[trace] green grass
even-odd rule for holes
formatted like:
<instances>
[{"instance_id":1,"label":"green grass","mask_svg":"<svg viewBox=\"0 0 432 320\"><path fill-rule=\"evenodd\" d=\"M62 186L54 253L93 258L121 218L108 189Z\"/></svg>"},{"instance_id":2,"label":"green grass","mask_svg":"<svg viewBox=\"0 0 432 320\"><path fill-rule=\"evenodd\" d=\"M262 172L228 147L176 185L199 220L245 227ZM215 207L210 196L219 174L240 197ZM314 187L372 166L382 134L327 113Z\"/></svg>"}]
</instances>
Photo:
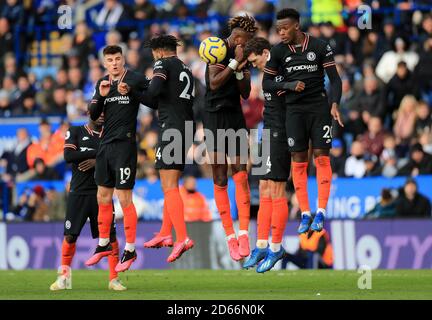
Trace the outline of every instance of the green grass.
<instances>
[{"instance_id":1,"label":"green grass","mask_svg":"<svg viewBox=\"0 0 432 320\"><path fill-rule=\"evenodd\" d=\"M107 272L100 270L73 270L73 289L59 292L49 292L49 286L55 280L56 274L54 270L28 270L24 271L0 271L0 299L120 299L173 299L177 300L196 299L222 300L231 299L251 300L258 299L372 299L432 299L432 270L376 270L372 272L372 290L359 290L357 284L360 274L353 271L311 270L287 271L274 271L263 274L258 274L253 270L246 271L204 270L145 270L129 271L121 275L122 282L129 288L124 292L112 292L107 289Z\"/></svg>"}]
</instances>

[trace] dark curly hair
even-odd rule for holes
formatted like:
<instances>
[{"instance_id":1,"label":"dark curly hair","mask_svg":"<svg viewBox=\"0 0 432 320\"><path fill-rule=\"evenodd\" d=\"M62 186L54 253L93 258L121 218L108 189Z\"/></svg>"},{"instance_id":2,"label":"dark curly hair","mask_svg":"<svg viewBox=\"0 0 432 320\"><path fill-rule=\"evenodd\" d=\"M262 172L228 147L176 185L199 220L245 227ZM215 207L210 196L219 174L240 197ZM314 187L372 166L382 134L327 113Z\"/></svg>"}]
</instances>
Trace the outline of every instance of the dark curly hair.
<instances>
[{"instance_id":1,"label":"dark curly hair","mask_svg":"<svg viewBox=\"0 0 432 320\"><path fill-rule=\"evenodd\" d=\"M248 15L243 15L241 16L237 16L229 20L228 24L230 31L231 31L236 28L240 28L246 32L255 33L258 29L255 24L256 23L254 18Z\"/></svg>"},{"instance_id":2,"label":"dark curly hair","mask_svg":"<svg viewBox=\"0 0 432 320\"><path fill-rule=\"evenodd\" d=\"M162 49L172 51L176 51L177 46L180 46L181 41L174 36L170 35L160 35L158 36L153 38L148 41L147 40L146 46L154 50L157 49Z\"/></svg>"}]
</instances>

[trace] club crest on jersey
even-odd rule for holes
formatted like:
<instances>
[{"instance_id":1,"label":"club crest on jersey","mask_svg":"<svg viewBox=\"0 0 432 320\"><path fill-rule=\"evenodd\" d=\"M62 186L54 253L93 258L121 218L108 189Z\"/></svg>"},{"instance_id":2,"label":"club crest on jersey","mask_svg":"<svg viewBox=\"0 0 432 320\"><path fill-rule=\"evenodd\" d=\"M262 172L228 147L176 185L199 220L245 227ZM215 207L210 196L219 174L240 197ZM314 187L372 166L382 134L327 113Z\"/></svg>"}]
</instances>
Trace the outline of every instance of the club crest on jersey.
<instances>
[{"instance_id":1,"label":"club crest on jersey","mask_svg":"<svg viewBox=\"0 0 432 320\"><path fill-rule=\"evenodd\" d=\"M307 55L307 59L310 61L314 61L316 58L316 54L313 52L308 52Z\"/></svg>"},{"instance_id":2,"label":"club crest on jersey","mask_svg":"<svg viewBox=\"0 0 432 320\"><path fill-rule=\"evenodd\" d=\"M287 63L292 60L292 57L290 56L285 59L285 63Z\"/></svg>"},{"instance_id":3,"label":"club crest on jersey","mask_svg":"<svg viewBox=\"0 0 432 320\"><path fill-rule=\"evenodd\" d=\"M290 137L289 139L288 137L288 145L291 147L293 147L295 143L295 140L294 139Z\"/></svg>"}]
</instances>

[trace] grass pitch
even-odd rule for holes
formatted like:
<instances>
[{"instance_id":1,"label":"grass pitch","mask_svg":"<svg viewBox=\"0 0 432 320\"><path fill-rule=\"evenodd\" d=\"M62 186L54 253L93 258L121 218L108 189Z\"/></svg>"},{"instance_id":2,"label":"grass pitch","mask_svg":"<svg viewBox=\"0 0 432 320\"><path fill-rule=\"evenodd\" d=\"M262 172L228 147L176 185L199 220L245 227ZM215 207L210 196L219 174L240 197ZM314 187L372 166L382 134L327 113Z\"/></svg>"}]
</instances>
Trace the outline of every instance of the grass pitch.
<instances>
[{"instance_id":1,"label":"grass pitch","mask_svg":"<svg viewBox=\"0 0 432 320\"><path fill-rule=\"evenodd\" d=\"M274 271L263 274L257 274L254 270L242 271L210 270L139 270L129 271L121 275L122 282L129 288L124 292L114 292L108 290L108 272L101 270L76 270L72 271L73 283L72 290L53 292L49 291L49 286L56 278L56 270L28 270L24 271L0 271L0 300L31 299L56 300L69 299L116 300L125 299L132 300L136 299L179 300L200 299L217 300L292 299L311 300L334 299L432 299L432 270L372 270L372 290L360 290L357 285L360 274L355 271L311 270L281 271Z\"/></svg>"}]
</instances>

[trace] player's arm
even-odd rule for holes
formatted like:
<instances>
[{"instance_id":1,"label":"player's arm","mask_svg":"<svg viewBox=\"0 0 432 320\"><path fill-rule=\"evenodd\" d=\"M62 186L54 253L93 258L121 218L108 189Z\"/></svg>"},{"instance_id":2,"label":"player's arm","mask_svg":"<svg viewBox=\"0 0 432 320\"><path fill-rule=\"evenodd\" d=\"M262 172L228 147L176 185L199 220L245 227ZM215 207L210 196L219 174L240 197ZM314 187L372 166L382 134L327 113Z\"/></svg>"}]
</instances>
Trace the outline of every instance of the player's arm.
<instances>
[{"instance_id":1,"label":"player's arm","mask_svg":"<svg viewBox=\"0 0 432 320\"><path fill-rule=\"evenodd\" d=\"M110 87L110 82L107 80L99 80L96 85L95 88L95 92L92 99L89 104L88 109L90 114L90 118L94 121L98 119L102 113L104 108L105 101L105 97L108 95Z\"/></svg>"},{"instance_id":2,"label":"player's arm","mask_svg":"<svg viewBox=\"0 0 432 320\"><path fill-rule=\"evenodd\" d=\"M209 72L209 84L212 91L216 90L223 86L231 77L233 73L237 70L241 63L245 61L243 50L242 46L237 46L235 50L235 59L230 62L227 67L222 64L210 64L208 68Z\"/></svg>"},{"instance_id":3,"label":"player's arm","mask_svg":"<svg viewBox=\"0 0 432 320\"><path fill-rule=\"evenodd\" d=\"M251 82L250 73L248 69L245 69L235 72L235 74L237 81L237 85L240 92L242 98L244 99L248 99L250 94L251 88ZM247 62L247 61L248 60L244 61ZM242 66L238 67L241 68L241 67Z\"/></svg>"},{"instance_id":4,"label":"player's arm","mask_svg":"<svg viewBox=\"0 0 432 320\"><path fill-rule=\"evenodd\" d=\"M75 128L71 127L66 133L64 149L64 158L67 163L73 163L78 164L85 160L91 159L95 159L96 157L97 150L92 150L80 151L78 145L79 140Z\"/></svg>"},{"instance_id":5,"label":"player's arm","mask_svg":"<svg viewBox=\"0 0 432 320\"><path fill-rule=\"evenodd\" d=\"M153 93L149 92L151 81L149 80L145 77L143 77L137 86L137 88L130 88L130 94L131 96L142 104L148 107L153 109L157 109L158 107L157 96L153 96Z\"/></svg>"},{"instance_id":6,"label":"player's arm","mask_svg":"<svg viewBox=\"0 0 432 320\"><path fill-rule=\"evenodd\" d=\"M342 82L338 73L334 59L333 52L331 46L327 44L322 50L321 54L324 56L322 60L324 69L330 81L331 108L331 113L334 119L343 127L342 118L338 109L340 103L342 92Z\"/></svg>"}]
</instances>

